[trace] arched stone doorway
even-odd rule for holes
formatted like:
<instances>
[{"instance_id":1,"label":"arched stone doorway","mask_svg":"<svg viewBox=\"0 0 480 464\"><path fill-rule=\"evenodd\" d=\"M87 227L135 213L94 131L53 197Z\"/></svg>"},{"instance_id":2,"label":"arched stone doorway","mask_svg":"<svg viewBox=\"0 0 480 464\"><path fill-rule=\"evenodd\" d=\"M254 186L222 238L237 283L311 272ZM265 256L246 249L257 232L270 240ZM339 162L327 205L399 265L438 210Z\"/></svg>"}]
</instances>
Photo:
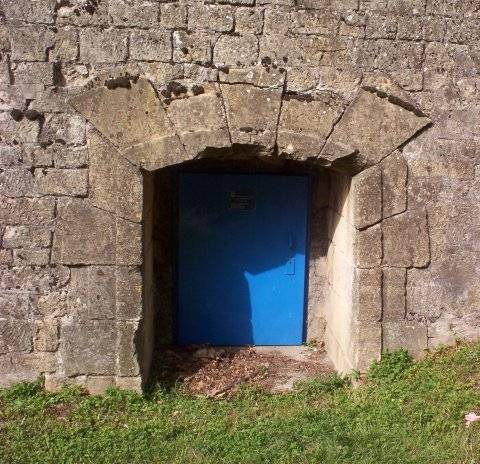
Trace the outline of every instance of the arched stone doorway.
<instances>
[{"instance_id":1,"label":"arched stone doorway","mask_svg":"<svg viewBox=\"0 0 480 464\"><path fill-rule=\"evenodd\" d=\"M151 172L170 166L211 157L243 158L248 146L249 157L275 162L291 160L328 170L329 200L326 207L330 224L326 257L328 289L324 315L327 351L338 370L363 369L381 354L382 348L409 342L411 350L420 352L427 333L419 323L405 321L405 274L407 268L428 266L430 260L427 219L424 211L408 210L406 200L407 166L397 150L430 122L391 81L380 75L367 76L350 101L344 101L334 92L285 93L285 73L261 67L222 71L218 82L188 87L172 81L162 89L155 89L146 79L136 76L111 77L88 88L70 102L89 121L90 190L86 199L59 200L52 261L71 267L70 299L77 308L62 325L61 364L56 374L47 379L47 387L80 375L91 383L115 384L123 388L140 389L148 374L153 343L152 254L147 252L151 246ZM320 246L313 237L311 247Z\"/></svg>"}]
</instances>

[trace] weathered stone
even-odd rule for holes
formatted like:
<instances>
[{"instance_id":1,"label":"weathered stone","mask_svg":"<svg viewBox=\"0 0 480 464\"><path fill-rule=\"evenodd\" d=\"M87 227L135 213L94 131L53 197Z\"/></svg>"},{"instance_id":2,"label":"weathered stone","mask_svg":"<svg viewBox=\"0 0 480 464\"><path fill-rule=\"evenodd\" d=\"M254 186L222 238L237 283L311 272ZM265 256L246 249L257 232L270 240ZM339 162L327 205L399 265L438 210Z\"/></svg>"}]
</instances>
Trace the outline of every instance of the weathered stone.
<instances>
[{"instance_id":1,"label":"weathered stone","mask_svg":"<svg viewBox=\"0 0 480 464\"><path fill-rule=\"evenodd\" d=\"M407 349L410 355L416 359L422 358L427 347L427 328L424 324L413 321L404 321L400 322L387 322L383 323L383 351L394 351L403 348Z\"/></svg>"},{"instance_id":2,"label":"weathered stone","mask_svg":"<svg viewBox=\"0 0 480 464\"><path fill-rule=\"evenodd\" d=\"M35 351L56 351L58 347L59 339L58 340L59 326L57 319L48 319L50 320L36 321L35 326L36 332L33 341L33 346Z\"/></svg>"},{"instance_id":3,"label":"weathered stone","mask_svg":"<svg viewBox=\"0 0 480 464\"><path fill-rule=\"evenodd\" d=\"M94 207L89 202L75 199L58 202L57 223L54 235L52 254L52 262L67 264L115 264L115 241L115 219L112 214ZM101 235L97 231L102 231Z\"/></svg>"},{"instance_id":4,"label":"weathered stone","mask_svg":"<svg viewBox=\"0 0 480 464\"><path fill-rule=\"evenodd\" d=\"M116 276L115 267L99 266L86 266L84 267L72 268L71 275L71 282L69 288L67 299L68 314L71 316L82 319L115 319L116 309L115 310L116 300Z\"/></svg>"},{"instance_id":5,"label":"weathered stone","mask_svg":"<svg viewBox=\"0 0 480 464\"><path fill-rule=\"evenodd\" d=\"M130 2L125 0L109 0L108 5L108 11L112 18L114 24L120 26L125 26L152 27L158 25L159 13L159 6L158 2L149 0L147 1Z\"/></svg>"},{"instance_id":6,"label":"weathered stone","mask_svg":"<svg viewBox=\"0 0 480 464\"><path fill-rule=\"evenodd\" d=\"M46 267L28 266L21 266L8 268L4 267L0 268L0 289L30 292L44 292L63 287L68 282L70 275L69 268L62 266L50 266Z\"/></svg>"},{"instance_id":7,"label":"weathered stone","mask_svg":"<svg viewBox=\"0 0 480 464\"><path fill-rule=\"evenodd\" d=\"M7 20L12 20L25 21L31 23L46 23L48 24L53 23L56 0L4 0L2 3L2 9Z\"/></svg>"},{"instance_id":8,"label":"weathered stone","mask_svg":"<svg viewBox=\"0 0 480 464\"><path fill-rule=\"evenodd\" d=\"M380 265L382 258L382 232L381 225L377 224L366 229L360 230L356 232L355 244L356 264L359 268L372 268Z\"/></svg>"},{"instance_id":9,"label":"weathered stone","mask_svg":"<svg viewBox=\"0 0 480 464\"><path fill-rule=\"evenodd\" d=\"M171 60L172 54L172 46L171 33L160 30L152 29L148 30L135 30L131 33L130 44L130 54L131 58L137 60L160 61L167 61Z\"/></svg>"},{"instance_id":10,"label":"weathered stone","mask_svg":"<svg viewBox=\"0 0 480 464\"><path fill-rule=\"evenodd\" d=\"M16 26L10 28L10 36L12 43L12 59L19 61L47 61L47 49L53 45L54 34L50 29L44 26L31 26L21 27Z\"/></svg>"},{"instance_id":11,"label":"weathered stone","mask_svg":"<svg viewBox=\"0 0 480 464\"><path fill-rule=\"evenodd\" d=\"M257 62L258 56L258 38L254 35L249 35L245 34L240 36L232 35L224 35L215 43L213 58L214 63L218 66L226 65L227 66L248 66L253 65Z\"/></svg>"},{"instance_id":12,"label":"weathered stone","mask_svg":"<svg viewBox=\"0 0 480 464\"><path fill-rule=\"evenodd\" d=\"M238 83L247 84L251 84L258 87L283 88L284 86L286 74L277 70L272 69L267 70L264 66L253 66L255 67L243 68L220 68L219 79L222 82L234 84Z\"/></svg>"},{"instance_id":13,"label":"weathered stone","mask_svg":"<svg viewBox=\"0 0 480 464\"><path fill-rule=\"evenodd\" d=\"M221 86L231 138L233 143L239 143L258 144L268 148L273 147L276 137L277 124L281 103L281 89L263 89L244 84L222 84Z\"/></svg>"},{"instance_id":14,"label":"weathered stone","mask_svg":"<svg viewBox=\"0 0 480 464\"><path fill-rule=\"evenodd\" d=\"M31 196L33 192L33 179L31 171L27 169L6 169L0 172L0 194L9 197L16 197Z\"/></svg>"},{"instance_id":15,"label":"weathered stone","mask_svg":"<svg viewBox=\"0 0 480 464\"><path fill-rule=\"evenodd\" d=\"M132 267L123 266L117 267L116 274L116 316L118 320L139 320L142 314L142 292L143 290L141 270L137 267Z\"/></svg>"},{"instance_id":16,"label":"weathered stone","mask_svg":"<svg viewBox=\"0 0 480 464\"><path fill-rule=\"evenodd\" d=\"M88 169L36 169L34 173L35 185L35 193L40 195L75 196L86 196L88 192Z\"/></svg>"},{"instance_id":17,"label":"weathered stone","mask_svg":"<svg viewBox=\"0 0 480 464\"><path fill-rule=\"evenodd\" d=\"M108 14L108 2L104 1L93 3L82 0L69 0L69 2L58 4L56 9L57 17L57 24L73 24L81 26L85 26L106 25L110 22L110 18Z\"/></svg>"},{"instance_id":18,"label":"weathered stone","mask_svg":"<svg viewBox=\"0 0 480 464\"><path fill-rule=\"evenodd\" d=\"M212 59L212 51L211 49L212 39L210 35L206 33L191 33L184 31L175 31L173 34L173 57L174 61L182 63L183 62L210 63Z\"/></svg>"},{"instance_id":19,"label":"weathered stone","mask_svg":"<svg viewBox=\"0 0 480 464\"><path fill-rule=\"evenodd\" d=\"M163 27L170 29L186 28L187 24L187 9L186 5L175 3L161 3L160 6L160 22Z\"/></svg>"},{"instance_id":20,"label":"weathered stone","mask_svg":"<svg viewBox=\"0 0 480 464\"><path fill-rule=\"evenodd\" d=\"M116 265L142 265L142 226L136 223L130 222L121 218L117 218L116 225Z\"/></svg>"},{"instance_id":21,"label":"weathered stone","mask_svg":"<svg viewBox=\"0 0 480 464\"><path fill-rule=\"evenodd\" d=\"M37 303L36 310L40 315L48 317L57 317L65 315L67 311L66 296L66 292L52 292L45 295L40 296Z\"/></svg>"},{"instance_id":22,"label":"weathered stone","mask_svg":"<svg viewBox=\"0 0 480 464\"><path fill-rule=\"evenodd\" d=\"M12 250L2 249L0 249L0 265L9 265L13 263L13 254Z\"/></svg>"},{"instance_id":23,"label":"weathered stone","mask_svg":"<svg viewBox=\"0 0 480 464\"><path fill-rule=\"evenodd\" d=\"M133 377L117 377L115 381L118 388L125 390L130 390L134 391L138 393L142 393L142 381L141 377L137 376Z\"/></svg>"},{"instance_id":24,"label":"weathered stone","mask_svg":"<svg viewBox=\"0 0 480 464\"><path fill-rule=\"evenodd\" d=\"M263 24L264 10L259 9L245 8L237 8L235 12L235 31L241 33L249 33L260 34L263 29Z\"/></svg>"},{"instance_id":25,"label":"weathered stone","mask_svg":"<svg viewBox=\"0 0 480 464\"><path fill-rule=\"evenodd\" d=\"M78 32L74 27L66 27L57 29L55 33L51 49L47 50L49 61L75 61L78 56Z\"/></svg>"},{"instance_id":26,"label":"weathered stone","mask_svg":"<svg viewBox=\"0 0 480 464\"><path fill-rule=\"evenodd\" d=\"M425 211L409 211L383 220L383 264L394 267L422 267L427 265L430 261L430 250L427 221Z\"/></svg>"},{"instance_id":27,"label":"weathered stone","mask_svg":"<svg viewBox=\"0 0 480 464\"><path fill-rule=\"evenodd\" d=\"M386 98L382 98L372 92L361 90L357 98L347 109L340 121L335 127L328 143L346 143L365 157L366 166L378 163L381 159L391 153L431 121L427 117L418 116L412 111L391 102Z\"/></svg>"},{"instance_id":28,"label":"weathered stone","mask_svg":"<svg viewBox=\"0 0 480 464\"><path fill-rule=\"evenodd\" d=\"M24 152L20 147L16 146L0 146L0 166L5 167L9 167L22 166L24 161Z\"/></svg>"},{"instance_id":29,"label":"weathered stone","mask_svg":"<svg viewBox=\"0 0 480 464\"><path fill-rule=\"evenodd\" d=\"M117 322L118 344L118 352L117 375L122 376L135 376L139 374L139 367L137 357L136 337L138 330L138 324L134 322Z\"/></svg>"},{"instance_id":30,"label":"weathered stone","mask_svg":"<svg viewBox=\"0 0 480 464\"><path fill-rule=\"evenodd\" d=\"M39 91L44 90L44 86L50 86L54 85L54 68L53 63L41 62L20 62L10 68L13 72L14 80L16 86L22 88L23 96L26 98L35 98Z\"/></svg>"},{"instance_id":31,"label":"weathered stone","mask_svg":"<svg viewBox=\"0 0 480 464\"><path fill-rule=\"evenodd\" d=\"M111 375L115 374L116 356L116 324L111 321L106 321L98 320L92 321L86 320L68 321L62 322L61 331L62 346L61 347L65 372L67 376L86 374Z\"/></svg>"},{"instance_id":32,"label":"weathered stone","mask_svg":"<svg viewBox=\"0 0 480 464\"><path fill-rule=\"evenodd\" d=\"M50 144L54 142L58 142L62 144L72 145L84 145L86 141L85 134L85 122L84 118L77 114L51 114L46 117L41 131L40 141L45 144Z\"/></svg>"},{"instance_id":33,"label":"weathered stone","mask_svg":"<svg viewBox=\"0 0 480 464\"><path fill-rule=\"evenodd\" d=\"M154 90L148 81L139 78L136 83L131 83L130 88L120 87L110 89L103 87L86 92L74 98L70 102L74 108L81 112L91 123L115 145L121 148L125 148L160 137L173 135L173 130L163 109L160 105Z\"/></svg>"},{"instance_id":34,"label":"weathered stone","mask_svg":"<svg viewBox=\"0 0 480 464\"><path fill-rule=\"evenodd\" d=\"M8 113L0 113L0 124L1 130L0 135L3 141L11 144L24 143L34 143L37 141L40 131L40 126L38 120L31 121L25 118L17 121Z\"/></svg>"},{"instance_id":35,"label":"weathered stone","mask_svg":"<svg viewBox=\"0 0 480 464\"><path fill-rule=\"evenodd\" d=\"M107 389L115 386L115 376L88 376L85 381L84 387L89 394L94 395L101 395L105 393Z\"/></svg>"},{"instance_id":36,"label":"weathered stone","mask_svg":"<svg viewBox=\"0 0 480 464\"><path fill-rule=\"evenodd\" d=\"M17 266L26 265L42 266L49 264L50 260L50 250L46 249L41 249L37 250L33 249L17 249L13 251L13 264Z\"/></svg>"},{"instance_id":37,"label":"weathered stone","mask_svg":"<svg viewBox=\"0 0 480 464\"><path fill-rule=\"evenodd\" d=\"M360 229L367 227L380 221L382 217L382 173L379 167L375 166L360 173L352 178L353 210L353 219L355 227Z\"/></svg>"},{"instance_id":38,"label":"weathered stone","mask_svg":"<svg viewBox=\"0 0 480 464\"><path fill-rule=\"evenodd\" d=\"M232 8L228 6L206 5L203 4L191 6L189 9L188 21L189 29L196 30L210 30L220 32L228 32L232 30L234 25L234 13Z\"/></svg>"},{"instance_id":39,"label":"weathered stone","mask_svg":"<svg viewBox=\"0 0 480 464\"><path fill-rule=\"evenodd\" d=\"M230 138L223 107L220 91L215 85L202 86L203 93L196 96L180 99L173 100L167 108L167 114L172 121L189 157L193 157L208 147L225 147L231 145Z\"/></svg>"},{"instance_id":40,"label":"weathered stone","mask_svg":"<svg viewBox=\"0 0 480 464\"><path fill-rule=\"evenodd\" d=\"M397 31L397 23L396 18L391 16L375 15L369 15L367 19L366 26L365 34L367 39L395 39Z\"/></svg>"},{"instance_id":41,"label":"weathered stone","mask_svg":"<svg viewBox=\"0 0 480 464\"><path fill-rule=\"evenodd\" d=\"M379 360L381 356L382 346L382 324L369 321L362 321L354 324L352 336L355 344L354 353L354 368L363 373L366 372L372 363Z\"/></svg>"},{"instance_id":42,"label":"weathered stone","mask_svg":"<svg viewBox=\"0 0 480 464\"><path fill-rule=\"evenodd\" d=\"M118 29L110 29L100 30L92 28L85 28L80 31L80 58L82 62L101 63L112 63L124 61L127 55L127 31Z\"/></svg>"},{"instance_id":43,"label":"weathered stone","mask_svg":"<svg viewBox=\"0 0 480 464\"><path fill-rule=\"evenodd\" d=\"M41 199L27 198L17 198L13 199L7 198L2 198L0 202L0 217L5 224L16 225L37 225L50 224L54 217L55 200L50 198Z\"/></svg>"},{"instance_id":44,"label":"weathered stone","mask_svg":"<svg viewBox=\"0 0 480 464\"><path fill-rule=\"evenodd\" d=\"M16 352L29 352L32 348L32 340L34 332L34 326L32 322L15 319L0 319L0 354Z\"/></svg>"},{"instance_id":45,"label":"weathered stone","mask_svg":"<svg viewBox=\"0 0 480 464\"><path fill-rule=\"evenodd\" d=\"M394 153L383 160L381 165L382 173L382 217L386 218L405 211L407 206L407 199L406 188L408 171L407 164L402 155L398 153Z\"/></svg>"},{"instance_id":46,"label":"weathered stone","mask_svg":"<svg viewBox=\"0 0 480 464\"><path fill-rule=\"evenodd\" d=\"M116 148L112 145L96 131L92 131L89 136L90 172L89 180L90 184L90 191L89 196L93 205L135 222L140 222L142 218L142 208L143 180L139 169L120 155Z\"/></svg>"},{"instance_id":47,"label":"weathered stone","mask_svg":"<svg viewBox=\"0 0 480 464\"><path fill-rule=\"evenodd\" d=\"M302 159L317 156L331 131L341 111L342 101L330 94L321 94L316 96L300 95L288 95L283 99L278 131L277 143L280 152Z\"/></svg>"},{"instance_id":48,"label":"weathered stone","mask_svg":"<svg viewBox=\"0 0 480 464\"><path fill-rule=\"evenodd\" d=\"M0 293L0 319L14 318L17 319L29 319L31 315L31 308L29 295L24 293Z\"/></svg>"},{"instance_id":49,"label":"weathered stone","mask_svg":"<svg viewBox=\"0 0 480 464\"><path fill-rule=\"evenodd\" d=\"M405 319L406 311L406 270L401 268L383 268L383 321L402 321Z\"/></svg>"},{"instance_id":50,"label":"weathered stone","mask_svg":"<svg viewBox=\"0 0 480 464\"><path fill-rule=\"evenodd\" d=\"M372 269L358 269L355 271L354 286L354 291L353 314L357 321L366 321L377 322L381 321L382 317L382 271L379 267Z\"/></svg>"},{"instance_id":51,"label":"weathered stone","mask_svg":"<svg viewBox=\"0 0 480 464\"><path fill-rule=\"evenodd\" d=\"M84 147L73 147L65 148L60 145L54 144L52 147L51 152L55 168L79 168L86 167L88 163L88 150Z\"/></svg>"}]
</instances>

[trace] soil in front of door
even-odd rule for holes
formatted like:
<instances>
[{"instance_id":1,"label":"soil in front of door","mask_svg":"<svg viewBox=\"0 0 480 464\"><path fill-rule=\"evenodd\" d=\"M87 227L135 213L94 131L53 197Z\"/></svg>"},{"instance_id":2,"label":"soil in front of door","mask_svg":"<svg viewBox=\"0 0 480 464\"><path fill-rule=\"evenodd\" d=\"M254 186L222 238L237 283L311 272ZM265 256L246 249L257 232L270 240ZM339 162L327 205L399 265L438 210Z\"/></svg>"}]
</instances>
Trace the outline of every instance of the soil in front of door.
<instances>
[{"instance_id":1,"label":"soil in front of door","mask_svg":"<svg viewBox=\"0 0 480 464\"><path fill-rule=\"evenodd\" d=\"M242 347L238 348L200 347L166 347L158 354L155 379L167 386L179 385L192 394L199 396L216 397L229 397L244 385L250 385L261 390L275 393L279 393L291 390L295 383L333 372L333 368L322 348L302 346L288 347Z\"/></svg>"}]
</instances>

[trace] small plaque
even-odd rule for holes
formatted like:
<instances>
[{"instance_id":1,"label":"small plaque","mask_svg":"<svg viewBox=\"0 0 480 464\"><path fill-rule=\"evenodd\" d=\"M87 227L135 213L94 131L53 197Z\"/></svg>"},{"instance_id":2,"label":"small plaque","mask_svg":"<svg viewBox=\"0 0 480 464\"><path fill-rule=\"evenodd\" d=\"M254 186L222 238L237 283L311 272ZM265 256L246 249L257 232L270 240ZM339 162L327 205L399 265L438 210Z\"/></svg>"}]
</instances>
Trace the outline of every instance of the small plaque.
<instances>
[{"instance_id":1,"label":"small plaque","mask_svg":"<svg viewBox=\"0 0 480 464\"><path fill-rule=\"evenodd\" d=\"M229 191L229 210L242 210L246 211L255 209L255 199L254 192L250 190L239 190L235 191Z\"/></svg>"}]
</instances>

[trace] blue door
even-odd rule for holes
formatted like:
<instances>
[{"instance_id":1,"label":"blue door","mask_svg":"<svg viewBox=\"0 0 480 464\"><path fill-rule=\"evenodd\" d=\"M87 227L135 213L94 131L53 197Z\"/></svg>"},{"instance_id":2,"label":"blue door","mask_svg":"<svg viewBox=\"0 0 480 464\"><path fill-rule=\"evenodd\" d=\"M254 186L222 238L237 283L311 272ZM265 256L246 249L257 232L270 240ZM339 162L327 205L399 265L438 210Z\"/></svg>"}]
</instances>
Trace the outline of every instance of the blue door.
<instances>
[{"instance_id":1,"label":"blue door","mask_svg":"<svg viewBox=\"0 0 480 464\"><path fill-rule=\"evenodd\" d=\"M303 343L304 321L308 195L308 178L303 176L180 173L179 178L179 231L177 289L178 293L177 336L179 344L241 345L298 345Z\"/></svg>"}]
</instances>

